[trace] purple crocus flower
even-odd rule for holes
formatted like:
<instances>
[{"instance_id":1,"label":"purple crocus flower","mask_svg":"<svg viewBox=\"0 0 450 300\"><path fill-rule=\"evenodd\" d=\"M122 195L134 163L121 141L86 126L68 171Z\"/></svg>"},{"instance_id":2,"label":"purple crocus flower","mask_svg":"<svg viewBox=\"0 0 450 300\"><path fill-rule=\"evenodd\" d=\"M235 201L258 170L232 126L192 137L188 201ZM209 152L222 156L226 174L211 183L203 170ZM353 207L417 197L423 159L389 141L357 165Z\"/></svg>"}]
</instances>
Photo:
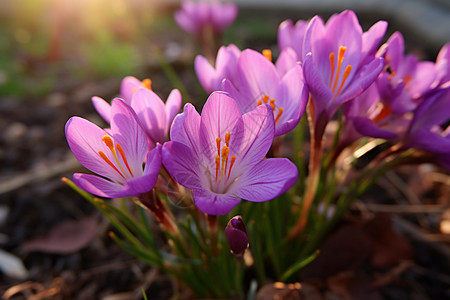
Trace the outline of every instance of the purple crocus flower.
<instances>
[{"instance_id":1,"label":"purple crocus flower","mask_svg":"<svg viewBox=\"0 0 450 300\"><path fill-rule=\"evenodd\" d=\"M230 94L231 97L235 99L242 113L246 113L263 104L269 104L272 109L276 125L275 134L277 136L285 134L294 128L298 123L305 110L309 95L308 89L304 83L302 70L301 66L292 59L295 55L291 49L287 49L285 53L280 55L280 59L284 55L289 63L280 63L277 68L266 56L256 51L249 49L245 49L241 54L238 60L235 78L226 78L223 83L223 89ZM290 63L292 68L287 67Z\"/></svg>"},{"instance_id":2,"label":"purple crocus flower","mask_svg":"<svg viewBox=\"0 0 450 300\"><path fill-rule=\"evenodd\" d=\"M406 132L403 142L404 148L417 148L437 154L450 155L450 129L441 127L450 120L450 86L448 87L434 90L427 94L414 112L414 116L411 122L408 132Z\"/></svg>"},{"instance_id":3,"label":"purple crocus flower","mask_svg":"<svg viewBox=\"0 0 450 300\"><path fill-rule=\"evenodd\" d=\"M194 65L197 76L202 86L207 93L211 93L214 91L222 90L222 82L224 78L236 78L236 65L241 52L233 43L228 46L222 46L218 51L214 68L203 55L198 55L195 59Z\"/></svg>"},{"instance_id":4,"label":"purple crocus flower","mask_svg":"<svg viewBox=\"0 0 450 300\"><path fill-rule=\"evenodd\" d=\"M450 80L450 43L448 43L443 46L438 54L436 61L435 68L436 66L436 79L432 86L435 87L447 84Z\"/></svg>"},{"instance_id":5,"label":"purple crocus flower","mask_svg":"<svg viewBox=\"0 0 450 300\"><path fill-rule=\"evenodd\" d=\"M206 30L211 30L216 34L220 34L236 19L238 11L236 5L231 2L225 3L215 0L212 1L200 0L196 2L189 0L182 1L180 10L175 12L174 17L177 23L182 29L191 34L199 36Z\"/></svg>"},{"instance_id":6,"label":"purple crocus flower","mask_svg":"<svg viewBox=\"0 0 450 300\"><path fill-rule=\"evenodd\" d=\"M383 102L388 104L393 111L400 114L412 111L417 107L418 99L428 91L431 87L436 78L436 70L433 62L425 61L419 62L418 58L414 55L404 55L404 42L403 37L400 32L395 32L380 49L378 55L384 57L385 61L385 71L381 73L376 82Z\"/></svg>"},{"instance_id":7,"label":"purple crocus flower","mask_svg":"<svg viewBox=\"0 0 450 300\"><path fill-rule=\"evenodd\" d=\"M152 90L151 84L152 84L151 80L147 78L141 81L135 77L131 76L127 76L122 80L120 88L120 94L122 99L129 104L131 104L132 98L134 93L138 88L142 87L147 89ZM93 96L91 100L95 108L101 117L108 123L110 123L111 113L111 105L106 101L102 98L97 96Z\"/></svg>"},{"instance_id":8,"label":"purple crocus flower","mask_svg":"<svg viewBox=\"0 0 450 300\"><path fill-rule=\"evenodd\" d=\"M333 15L325 24L319 16L314 17L310 22L306 31L303 46L303 65L305 80L309 88L314 106L315 119L324 118L327 122L336 111L341 104L352 99L362 93L377 77L383 68L383 58L375 59L373 55L386 30L387 22L380 21L373 25L367 32L363 32L354 12L349 10Z\"/></svg>"},{"instance_id":9,"label":"purple crocus flower","mask_svg":"<svg viewBox=\"0 0 450 300\"><path fill-rule=\"evenodd\" d=\"M111 198L134 196L150 191L156 183L161 166L161 148L160 144L150 151L148 138L138 121L136 115L129 105L119 99L114 99L111 108L111 129L107 132L90 122L80 117L73 117L68 120L65 127L66 139L73 153L83 166L100 176L88 174L75 173L73 177L75 184L84 190L97 196ZM143 168L144 161L146 162Z\"/></svg>"},{"instance_id":10,"label":"purple crocus flower","mask_svg":"<svg viewBox=\"0 0 450 300\"><path fill-rule=\"evenodd\" d=\"M294 26L292 20L285 20L279 25L278 32L278 45L281 51L285 50L291 47L295 52L299 61L300 61L303 55L303 42L308 23L309 22L302 20L298 20Z\"/></svg>"},{"instance_id":11,"label":"purple crocus flower","mask_svg":"<svg viewBox=\"0 0 450 300\"><path fill-rule=\"evenodd\" d=\"M180 92L176 89L172 90L167 99L165 104L158 95L152 91L150 79L146 79L142 82L134 77L128 76L122 81L121 88L121 93L126 101L133 108L150 140L150 148L154 147L155 143L159 143L163 144L166 141L170 127L174 118L181 108L182 102L182 97ZM109 124L111 120L111 105L99 97L93 97L92 100L97 111Z\"/></svg>"},{"instance_id":12,"label":"purple crocus flower","mask_svg":"<svg viewBox=\"0 0 450 300\"><path fill-rule=\"evenodd\" d=\"M215 92L206 100L201 117L190 103L185 105L184 112L176 117L170 132L171 141L164 143L162 153L163 163L172 177L183 186L193 190L193 199L197 207L202 211L211 215L221 215L226 214L243 199L255 202L268 201L282 194L294 184L298 176L298 171L294 164L285 158L274 158L264 159L272 143L274 136L274 122L272 110L269 105L261 105L246 114L241 113L238 106L234 100L224 93L220 92Z\"/></svg>"}]
</instances>

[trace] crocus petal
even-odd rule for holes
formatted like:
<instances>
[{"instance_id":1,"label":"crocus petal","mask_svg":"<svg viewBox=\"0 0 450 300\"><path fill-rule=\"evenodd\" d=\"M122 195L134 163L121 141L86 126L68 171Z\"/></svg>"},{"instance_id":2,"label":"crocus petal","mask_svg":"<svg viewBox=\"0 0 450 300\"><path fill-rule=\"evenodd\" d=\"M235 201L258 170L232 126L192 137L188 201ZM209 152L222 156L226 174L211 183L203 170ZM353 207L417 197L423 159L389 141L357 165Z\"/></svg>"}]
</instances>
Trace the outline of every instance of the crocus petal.
<instances>
[{"instance_id":1,"label":"crocus petal","mask_svg":"<svg viewBox=\"0 0 450 300\"><path fill-rule=\"evenodd\" d=\"M102 140L103 136L108 135L106 132L94 124L80 117L72 117L67 121L65 128L65 134L68 144L77 160L85 167L91 171L114 181L121 182L124 178L101 158L98 152L102 151L111 162L114 162L114 159L109 148L105 144Z\"/></svg>"},{"instance_id":2,"label":"crocus petal","mask_svg":"<svg viewBox=\"0 0 450 300\"><path fill-rule=\"evenodd\" d=\"M161 153L161 146L158 144L155 148L150 151L147 156L145 170L143 176L133 178L125 182L125 192L131 193L128 195L136 195L147 192L153 189L157 181L158 177L161 167L162 162ZM118 197L124 197L124 195Z\"/></svg>"},{"instance_id":3,"label":"crocus petal","mask_svg":"<svg viewBox=\"0 0 450 300\"><path fill-rule=\"evenodd\" d=\"M276 128L275 135L278 136L282 135L292 130L298 123L305 110L309 95L309 91L303 80L303 71L300 65L296 65L288 72L286 74L282 79L277 90L276 95L277 103L279 107L283 108L283 113L276 123Z\"/></svg>"},{"instance_id":4,"label":"crocus petal","mask_svg":"<svg viewBox=\"0 0 450 300\"><path fill-rule=\"evenodd\" d=\"M197 156L190 148L185 145L178 142L171 141L164 143L162 150L162 161L169 173L177 182L186 187L192 189L201 187L200 176L199 178L200 170L199 162Z\"/></svg>"},{"instance_id":5,"label":"crocus petal","mask_svg":"<svg viewBox=\"0 0 450 300\"><path fill-rule=\"evenodd\" d=\"M289 48L286 48L288 49L282 51L275 64L278 71L280 75L284 75L285 74L290 70L297 65L297 55L293 49Z\"/></svg>"},{"instance_id":6,"label":"crocus petal","mask_svg":"<svg viewBox=\"0 0 450 300\"><path fill-rule=\"evenodd\" d=\"M273 141L274 135L274 120L272 110L269 105L261 105L242 116L243 124L243 137L242 139L238 157L239 161L236 161L236 165L240 166L245 165L243 166L251 167L264 158L268 151Z\"/></svg>"},{"instance_id":7,"label":"crocus petal","mask_svg":"<svg viewBox=\"0 0 450 300\"><path fill-rule=\"evenodd\" d=\"M217 89L216 84L217 86L216 71L206 58L200 55L197 55L194 62L194 68L198 79L200 83L206 92L210 93Z\"/></svg>"},{"instance_id":8,"label":"crocus petal","mask_svg":"<svg viewBox=\"0 0 450 300\"><path fill-rule=\"evenodd\" d=\"M75 173L73 176L73 180L76 185L80 188L92 194L100 197L111 198L116 198L119 193L124 189L123 185L116 182L110 181L98 176L89 174Z\"/></svg>"},{"instance_id":9,"label":"crocus petal","mask_svg":"<svg viewBox=\"0 0 450 300\"><path fill-rule=\"evenodd\" d=\"M217 194L205 189L193 189L193 196L195 204L201 211L210 215L224 215L230 212L234 207L240 203L241 199L231 194Z\"/></svg>"},{"instance_id":10,"label":"crocus petal","mask_svg":"<svg viewBox=\"0 0 450 300\"><path fill-rule=\"evenodd\" d=\"M388 24L386 21L379 21L373 25L368 31L363 33L362 36L362 57L372 56L376 51L376 47L377 48L386 32Z\"/></svg>"},{"instance_id":11,"label":"crocus petal","mask_svg":"<svg viewBox=\"0 0 450 300\"><path fill-rule=\"evenodd\" d=\"M131 76L127 76L122 80L120 89L120 93L123 99L129 104L131 104L132 98L135 90L142 85L141 81L135 77Z\"/></svg>"},{"instance_id":12,"label":"crocus petal","mask_svg":"<svg viewBox=\"0 0 450 300\"><path fill-rule=\"evenodd\" d=\"M108 123L110 123L111 115L111 105L103 99L99 97L95 96L91 98L94 107L101 117Z\"/></svg>"},{"instance_id":13,"label":"crocus petal","mask_svg":"<svg viewBox=\"0 0 450 300\"><path fill-rule=\"evenodd\" d=\"M149 136L154 142L158 142L163 143L165 139L166 116L165 107L163 101L152 91L146 88L140 88L134 93L132 103L132 107L135 111L139 119L145 127L146 131Z\"/></svg>"},{"instance_id":14,"label":"crocus petal","mask_svg":"<svg viewBox=\"0 0 450 300\"><path fill-rule=\"evenodd\" d=\"M174 120L170 132L170 139L177 142L181 143L192 149L196 153L200 152L199 134L200 126L200 116L193 105L191 103L187 103L184 107L183 113L177 115Z\"/></svg>"},{"instance_id":15,"label":"crocus petal","mask_svg":"<svg viewBox=\"0 0 450 300\"><path fill-rule=\"evenodd\" d=\"M149 146L148 138L138 121L135 113L129 105L120 99L117 98L112 101L112 110L111 129L113 133L113 138L115 143L119 143L125 154L129 165L133 171L133 176L135 177L142 174L142 163L146 156ZM125 166L126 162L123 162L123 166ZM124 157L120 156L122 160L122 162Z\"/></svg>"},{"instance_id":16,"label":"crocus petal","mask_svg":"<svg viewBox=\"0 0 450 300\"><path fill-rule=\"evenodd\" d=\"M439 134L432 132L427 129L421 129L423 128L417 130L410 134L405 142L405 146L409 147L413 147L425 150L433 153L440 154L450 153L450 139L446 138Z\"/></svg>"},{"instance_id":17,"label":"crocus petal","mask_svg":"<svg viewBox=\"0 0 450 300\"><path fill-rule=\"evenodd\" d=\"M243 199L254 202L261 202L273 199L282 194L294 185L298 177L298 171L296 166L290 161L284 158L272 158L270 159L264 159L246 173L241 176L237 181L238 185L236 188L235 194Z\"/></svg>"},{"instance_id":18,"label":"crocus petal","mask_svg":"<svg viewBox=\"0 0 450 300\"><path fill-rule=\"evenodd\" d=\"M281 80L276 69L272 62L271 62L259 52L249 49L245 49L241 54L238 61L238 67L241 81L243 81L242 86L244 90L240 90L242 94L248 95L248 99L246 101L249 108L245 111L248 111L254 108L257 101L260 98L265 94L267 95L271 91L275 91L277 83ZM242 99L236 99L236 101L245 101Z\"/></svg>"},{"instance_id":19,"label":"crocus petal","mask_svg":"<svg viewBox=\"0 0 450 300\"><path fill-rule=\"evenodd\" d=\"M169 95L165 105L166 119L165 130L164 135L167 136L168 132L175 117L179 112L182 104L182 97L180 91L176 89L173 89Z\"/></svg>"},{"instance_id":20,"label":"crocus petal","mask_svg":"<svg viewBox=\"0 0 450 300\"><path fill-rule=\"evenodd\" d=\"M200 143L202 151L209 157L215 157L216 153L217 153L216 138L220 137L224 137L226 133L231 133L235 126L239 119L240 120L242 115L235 101L226 94L222 92L215 92L210 95L205 104L202 111L202 115L200 125Z\"/></svg>"},{"instance_id":21,"label":"crocus petal","mask_svg":"<svg viewBox=\"0 0 450 300\"><path fill-rule=\"evenodd\" d=\"M382 129L376 126L370 119L361 117L356 117L352 119L352 120L357 131L364 136L387 139L392 139L398 136L396 133L385 130Z\"/></svg>"}]
</instances>

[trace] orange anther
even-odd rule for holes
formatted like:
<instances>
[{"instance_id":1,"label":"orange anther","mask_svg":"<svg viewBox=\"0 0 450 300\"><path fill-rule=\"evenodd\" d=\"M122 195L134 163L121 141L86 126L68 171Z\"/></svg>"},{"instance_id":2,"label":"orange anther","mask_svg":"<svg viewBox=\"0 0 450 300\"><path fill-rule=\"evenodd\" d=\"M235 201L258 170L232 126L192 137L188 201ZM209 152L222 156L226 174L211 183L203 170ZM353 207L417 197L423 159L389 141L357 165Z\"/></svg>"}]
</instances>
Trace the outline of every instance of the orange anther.
<instances>
[{"instance_id":1,"label":"orange anther","mask_svg":"<svg viewBox=\"0 0 450 300\"><path fill-rule=\"evenodd\" d=\"M120 154L129 172L131 176L133 176L132 171L128 163L124 152L122 148L119 143L116 143L116 148Z\"/></svg>"},{"instance_id":2,"label":"orange anther","mask_svg":"<svg viewBox=\"0 0 450 300\"><path fill-rule=\"evenodd\" d=\"M264 103L266 103L267 104L270 97L267 95L263 95L263 99L262 97Z\"/></svg>"},{"instance_id":3,"label":"orange anther","mask_svg":"<svg viewBox=\"0 0 450 300\"><path fill-rule=\"evenodd\" d=\"M107 135L104 135L102 138L102 140L109 149L114 149L114 145L113 141L111 137Z\"/></svg>"},{"instance_id":4,"label":"orange anther","mask_svg":"<svg viewBox=\"0 0 450 300\"><path fill-rule=\"evenodd\" d=\"M230 133L226 133L225 136L225 142L227 147L229 147L229 145L231 134Z\"/></svg>"},{"instance_id":5,"label":"orange anther","mask_svg":"<svg viewBox=\"0 0 450 300\"><path fill-rule=\"evenodd\" d=\"M124 175L119 171L116 167L102 151L100 151L98 152L101 158L117 172L121 177L125 179Z\"/></svg>"},{"instance_id":6,"label":"orange anther","mask_svg":"<svg viewBox=\"0 0 450 300\"><path fill-rule=\"evenodd\" d=\"M270 61L272 62L272 51L269 49L265 49L261 51L263 52L262 53L264 56L265 57Z\"/></svg>"},{"instance_id":7,"label":"orange anther","mask_svg":"<svg viewBox=\"0 0 450 300\"><path fill-rule=\"evenodd\" d=\"M216 144L218 152L219 157L220 155L220 150L221 138L216 138Z\"/></svg>"},{"instance_id":8,"label":"orange anther","mask_svg":"<svg viewBox=\"0 0 450 300\"><path fill-rule=\"evenodd\" d=\"M283 108L280 107L278 110L278 111L277 115L275 119L275 123L278 121L281 116L283 112Z\"/></svg>"},{"instance_id":9,"label":"orange anther","mask_svg":"<svg viewBox=\"0 0 450 300\"><path fill-rule=\"evenodd\" d=\"M334 77L335 65L335 56L334 52L331 52L329 56L331 72L329 83L329 87L331 87L332 81Z\"/></svg>"},{"instance_id":10,"label":"orange anther","mask_svg":"<svg viewBox=\"0 0 450 300\"><path fill-rule=\"evenodd\" d=\"M349 75L352 69L352 66L350 65L348 65L345 70L344 72L342 81L338 90L334 97L335 98L336 98L338 94L339 94L345 83L345 82Z\"/></svg>"},{"instance_id":11,"label":"orange anther","mask_svg":"<svg viewBox=\"0 0 450 300\"><path fill-rule=\"evenodd\" d=\"M229 179L231 172L231 170L233 166L236 159L236 156L232 155L234 156L231 156L230 161L230 168L229 168L227 180Z\"/></svg>"},{"instance_id":12,"label":"orange anther","mask_svg":"<svg viewBox=\"0 0 450 300\"><path fill-rule=\"evenodd\" d=\"M141 86L150 90L152 90L152 86L151 88L152 83L151 79L147 78L148 79L144 79L141 84L143 85Z\"/></svg>"},{"instance_id":13,"label":"orange anther","mask_svg":"<svg viewBox=\"0 0 450 300\"><path fill-rule=\"evenodd\" d=\"M269 105L271 106L273 111L274 111L276 107L275 104L275 99L271 99Z\"/></svg>"},{"instance_id":14,"label":"orange anther","mask_svg":"<svg viewBox=\"0 0 450 300\"><path fill-rule=\"evenodd\" d=\"M218 154L215 158L216 168L216 182L218 178L218 174L220 166L220 157Z\"/></svg>"}]
</instances>

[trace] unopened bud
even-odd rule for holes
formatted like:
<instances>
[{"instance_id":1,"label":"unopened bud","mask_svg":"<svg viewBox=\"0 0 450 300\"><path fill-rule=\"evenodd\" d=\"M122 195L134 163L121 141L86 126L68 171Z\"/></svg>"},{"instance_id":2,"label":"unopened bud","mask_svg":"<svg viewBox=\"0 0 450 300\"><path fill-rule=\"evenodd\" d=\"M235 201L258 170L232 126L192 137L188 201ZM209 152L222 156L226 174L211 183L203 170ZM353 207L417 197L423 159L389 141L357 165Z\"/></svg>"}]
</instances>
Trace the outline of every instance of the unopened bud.
<instances>
[{"instance_id":1,"label":"unopened bud","mask_svg":"<svg viewBox=\"0 0 450 300\"><path fill-rule=\"evenodd\" d=\"M237 256L242 256L249 245L248 240L246 229L243 221L241 216L234 216L228 223L225 229L225 234L232 253Z\"/></svg>"}]
</instances>

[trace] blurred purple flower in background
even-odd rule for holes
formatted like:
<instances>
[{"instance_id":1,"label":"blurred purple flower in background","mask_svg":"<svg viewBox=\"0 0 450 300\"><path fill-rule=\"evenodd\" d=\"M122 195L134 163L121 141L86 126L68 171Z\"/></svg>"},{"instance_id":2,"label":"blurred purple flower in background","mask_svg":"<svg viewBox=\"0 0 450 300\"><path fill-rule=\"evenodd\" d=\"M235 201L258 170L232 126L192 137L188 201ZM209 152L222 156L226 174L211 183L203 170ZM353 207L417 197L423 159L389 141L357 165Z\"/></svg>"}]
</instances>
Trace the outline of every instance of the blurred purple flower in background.
<instances>
[{"instance_id":1,"label":"blurred purple flower in background","mask_svg":"<svg viewBox=\"0 0 450 300\"><path fill-rule=\"evenodd\" d=\"M172 177L183 186L193 190L193 198L196 205L201 211L211 215L221 215L226 214L243 199L255 202L268 201L282 194L294 184L297 179L298 173L296 166L286 158L274 158L264 159L272 143L274 136L274 122L272 109L267 105L261 105L246 114L241 113L235 101L224 93L214 92L207 100L200 116L193 106L189 103L185 105L184 112L176 117L170 132L171 141L164 144L162 151L163 163Z\"/></svg>"},{"instance_id":2,"label":"blurred purple flower in background","mask_svg":"<svg viewBox=\"0 0 450 300\"><path fill-rule=\"evenodd\" d=\"M211 30L216 34L221 34L237 17L238 10L235 4L231 2L223 3L217 0L208 1L206 0L193 1L189 0L182 1L180 10L175 12L174 17L178 25L187 32L194 35L202 35L205 30Z\"/></svg>"}]
</instances>

